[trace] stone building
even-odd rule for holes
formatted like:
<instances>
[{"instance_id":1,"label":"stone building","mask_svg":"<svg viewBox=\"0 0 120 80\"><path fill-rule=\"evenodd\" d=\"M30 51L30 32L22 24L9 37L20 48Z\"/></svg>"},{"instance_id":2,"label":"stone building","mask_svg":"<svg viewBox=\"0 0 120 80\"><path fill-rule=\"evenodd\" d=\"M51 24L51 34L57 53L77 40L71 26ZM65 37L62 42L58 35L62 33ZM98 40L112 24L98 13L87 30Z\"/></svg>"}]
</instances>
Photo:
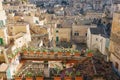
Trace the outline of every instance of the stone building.
<instances>
[{"instance_id":1,"label":"stone building","mask_svg":"<svg viewBox=\"0 0 120 80\"><path fill-rule=\"evenodd\" d=\"M91 50L98 50L104 55L108 56L107 51L106 53L106 48L108 48L108 47L107 43L109 42L109 37L107 37L103 29L104 28L88 28L87 35L87 47Z\"/></svg>"},{"instance_id":2,"label":"stone building","mask_svg":"<svg viewBox=\"0 0 120 80\"><path fill-rule=\"evenodd\" d=\"M97 26L93 25L73 25L72 28L72 41L76 43L86 43L87 37L87 29L90 28L95 28Z\"/></svg>"},{"instance_id":3,"label":"stone building","mask_svg":"<svg viewBox=\"0 0 120 80\"><path fill-rule=\"evenodd\" d=\"M2 5L2 1L0 0L0 45L7 44L7 33L6 35L7 31L7 28L5 27L7 16L6 18L5 10L4 10Z\"/></svg>"},{"instance_id":4,"label":"stone building","mask_svg":"<svg viewBox=\"0 0 120 80\"><path fill-rule=\"evenodd\" d=\"M113 64L115 71L117 71L119 74L120 76L120 63L119 65L120 61L120 26L119 28L120 24L120 13L114 13L113 18L112 27L110 41L110 45L109 49L110 53L110 61L114 62L113 63Z\"/></svg>"},{"instance_id":5,"label":"stone building","mask_svg":"<svg viewBox=\"0 0 120 80\"><path fill-rule=\"evenodd\" d=\"M17 48L20 48L25 45L26 47L27 45L31 40L31 36L30 31L29 24L23 22L19 22L14 24L9 24L8 27L8 33L9 37L8 35L9 41L9 43L15 46L13 47L15 48L11 51L15 51L13 50Z\"/></svg>"},{"instance_id":6,"label":"stone building","mask_svg":"<svg viewBox=\"0 0 120 80\"><path fill-rule=\"evenodd\" d=\"M54 35L55 35L54 39L56 42L57 43L58 43L62 41L69 42L71 41L71 30L72 32L71 27L66 27L59 24L56 26L56 27Z\"/></svg>"},{"instance_id":7,"label":"stone building","mask_svg":"<svg viewBox=\"0 0 120 80\"><path fill-rule=\"evenodd\" d=\"M7 16L6 18L5 10L4 10L2 5L2 1L0 0L0 27L6 24L6 22Z\"/></svg>"}]
</instances>

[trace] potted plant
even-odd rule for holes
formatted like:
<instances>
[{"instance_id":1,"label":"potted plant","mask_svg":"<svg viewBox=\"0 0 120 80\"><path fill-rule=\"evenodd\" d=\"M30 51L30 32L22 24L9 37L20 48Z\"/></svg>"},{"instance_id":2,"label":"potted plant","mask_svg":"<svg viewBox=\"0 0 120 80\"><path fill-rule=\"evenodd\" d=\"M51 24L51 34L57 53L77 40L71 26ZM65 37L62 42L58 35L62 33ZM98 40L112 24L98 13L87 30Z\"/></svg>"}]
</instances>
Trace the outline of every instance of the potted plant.
<instances>
[{"instance_id":1,"label":"potted plant","mask_svg":"<svg viewBox=\"0 0 120 80\"><path fill-rule=\"evenodd\" d=\"M71 56L74 56L75 52L74 54L74 50L71 50L70 53Z\"/></svg>"},{"instance_id":2,"label":"potted plant","mask_svg":"<svg viewBox=\"0 0 120 80\"><path fill-rule=\"evenodd\" d=\"M48 51L48 50L44 48L43 50L42 48L43 55L47 55Z\"/></svg>"},{"instance_id":3,"label":"potted plant","mask_svg":"<svg viewBox=\"0 0 120 80\"><path fill-rule=\"evenodd\" d=\"M33 55L34 51L34 48L30 47L28 49L29 53Z\"/></svg>"},{"instance_id":4,"label":"potted plant","mask_svg":"<svg viewBox=\"0 0 120 80\"><path fill-rule=\"evenodd\" d=\"M56 68L54 68L56 72L54 78L54 80L61 80L60 73L61 70L60 69L57 65Z\"/></svg>"},{"instance_id":5,"label":"potted plant","mask_svg":"<svg viewBox=\"0 0 120 80\"><path fill-rule=\"evenodd\" d=\"M39 57L40 52L40 49L37 49L35 53L37 57L38 55Z\"/></svg>"},{"instance_id":6,"label":"potted plant","mask_svg":"<svg viewBox=\"0 0 120 80\"><path fill-rule=\"evenodd\" d=\"M22 80L22 78L20 77L15 77L15 80Z\"/></svg>"},{"instance_id":7,"label":"potted plant","mask_svg":"<svg viewBox=\"0 0 120 80\"><path fill-rule=\"evenodd\" d=\"M60 48L56 48L55 47L54 52L55 57L57 57L63 54L60 52Z\"/></svg>"},{"instance_id":8,"label":"potted plant","mask_svg":"<svg viewBox=\"0 0 120 80\"><path fill-rule=\"evenodd\" d=\"M66 56L70 56L71 52L70 48L69 50L68 48L66 51Z\"/></svg>"},{"instance_id":9,"label":"potted plant","mask_svg":"<svg viewBox=\"0 0 120 80\"><path fill-rule=\"evenodd\" d=\"M43 78L43 72L39 71L36 77L36 80L43 80L44 76Z\"/></svg>"},{"instance_id":10,"label":"potted plant","mask_svg":"<svg viewBox=\"0 0 120 80\"><path fill-rule=\"evenodd\" d=\"M65 56L66 54L66 49L63 48L62 51L62 56Z\"/></svg>"},{"instance_id":11,"label":"potted plant","mask_svg":"<svg viewBox=\"0 0 120 80\"><path fill-rule=\"evenodd\" d=\"M64 80L72 80L72 72L67 71L65 72L65 76Z\"/></svg>"},{"instance_id":12,"label":"potted plant","mask_svg":"<svg viewBox=\"0 0 120 80\"><path fill-rule=\"evenodd\" d=\"M15 80L22 80L22 77L16 76L15 75Z\"/></svg>"},{"instance_id":13,"label":"potted plant","mask_svg":"<svg viewBox=\"0 0 120 80\"><path fill-rule=\"evenodd\" d=\"M49 54L52 55L54 55L54 49L53 48L49 50Z\"/></svg>"},{"instance_id":14,"label":"potted plant","mask_svg":"<svg viewBox=\"0 0 120 80\"><path fill-rule=\"evenodd\" d=\"M77 71L76 74L75 80L83 80L82 75L81 77L80 71Z\"/></svg>"},{"instance_id":15,"label":"potted plant","mask_svg":"<svg viewBox=\"0 0 120 80\"><path fill-rule=\"evenodd\" d=\"M57 54L60 49L58 48L54 48L54 54Z\"/></svg>"},{"instance_id":16,"label":"potted plant","mask_svg":"<svg viewBox=\"0 0 120 80\"><path fill-rule=\"evenodd\" d=\"M88 57L92 57L93 55L93 51L91 50L87 50L86 52Z\"/></svg>"},{"instance_id":17,"label":"potted plant","mask_svg":"<svg viewBox=\"0 0 120 80\"><path fill-rule=\"evenodd\" d=\"M43 56L43 52L45 52L43 48L41 50L41 48L37 50L38 57L39 55L42 56Z\"/></svg>"},{"instance_id":18,"label":"potted plant","mask_svg":"<svg viewBox=\"0 0 120 80\"><path fill-rule=\"evenodd\" d=\"M29 48L25 48L24 53L29 56L30 55Z\"/></svg>"},{"instance_id":19,"label":"potted plant","mask_svg":"<svg viewBox=\"0 0 120 80\"><path fill-rule=\"evenodd\" d=\"M58 49L57 55L58 54L60 56L62 56L63 52L63 49Z\"/></svg>"},{"instance_id":20,"label":"potted plant","mask_svg":"<svg viewBox=\"0 0 120 80\"><path fill-rule=\"evenodd\" d=\"M32 78L33 75L32 72L28 72L26 75L26 80L33 80L33 76Z\"/></svg>"},{"instance_id":21,"label":"potted plant","mask_svg":"<svg viewBox=\"0 0 120 80\"><path fill-rule=\"evenodd\" d=\"M80 54L78 50L74 50L75 55L74 53L75 56L80 56Z\"/></svg>"},{"instance_id":22,"label":"potted plant","mask_svg":"<svg viewBox=\"0 0 120 80\"><path fill-rule=\"evenodd\" d=\"M24 54L27 54L28 53L27 48L23 47L25 48L22 49Z\"/></svg>"}]
</instances>

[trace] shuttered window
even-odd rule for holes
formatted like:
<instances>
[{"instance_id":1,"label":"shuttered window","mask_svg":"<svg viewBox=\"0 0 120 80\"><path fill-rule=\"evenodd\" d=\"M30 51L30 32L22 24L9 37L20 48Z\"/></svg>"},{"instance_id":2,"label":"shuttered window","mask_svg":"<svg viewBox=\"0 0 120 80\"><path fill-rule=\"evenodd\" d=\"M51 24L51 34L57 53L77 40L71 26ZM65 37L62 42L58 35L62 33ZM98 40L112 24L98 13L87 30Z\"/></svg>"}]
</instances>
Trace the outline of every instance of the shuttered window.
<instances>
[{"instance_id":1,"label":"shuttered window","mask_svg":"<svg viewBox=\"0 0 120 80\"><path fill-rule=\"evenodd\" d=\"M57 35L56 40L56 42L59 42L59 37Z\"/></svg>"},{"instance_id":2,"label":"shuttered window","mask_svg":"<svg viewBox=\"0 0 120 80\"><path fill-rule=\"evenodd\" d=\"M3 20L0 20L0 27L2 27L4 25Z\"/></svg>"},{"instance_id":3,"label":"shuttered window","mask_svg":"<svg viewBox=\"0 0 120 80\"><path fill-rule=\"evenodd\" d=\"M3 39L1 37L0 39L0 45L4 44L3 43Z\"/></svg>"}]
</instances>

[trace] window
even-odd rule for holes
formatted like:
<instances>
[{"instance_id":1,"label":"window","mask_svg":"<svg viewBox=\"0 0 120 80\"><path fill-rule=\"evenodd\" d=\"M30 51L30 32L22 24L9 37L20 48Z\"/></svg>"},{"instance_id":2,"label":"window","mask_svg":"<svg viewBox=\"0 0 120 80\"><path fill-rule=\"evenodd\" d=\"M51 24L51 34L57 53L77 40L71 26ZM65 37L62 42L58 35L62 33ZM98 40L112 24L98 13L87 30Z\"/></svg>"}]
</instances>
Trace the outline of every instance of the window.
<instances>
[{"instance_id":1,"label":"window","mask_svg":"<svg viewBox=\"0 0 120 80\"><path fill-rule=\"evenodd\" d=\"M38 37L38 40L42 38Z\"/></svg>"},{"instance_id":2,"label":"window","mask_svg":"<svg viewBox=\"0 0 120 80\"><path fill-rule=\"evenodd\" d=\"M10 32L10 35L12 35L12 32Z\"/></svg>"},{"instance_id":3,"label":"window","mask_svg":"<svg viewBox=\"0 0 120 80\"><path fill-rule=\"evenodd\" d=\"M57 35L56 40L56 42L59 42L59 37Z\"/></svg>"},{"instance_id":4,"label":"window","mask_svg":"<svg viewBox=\"0 0 120 80\"><path fill-rule=\"evenodd\" d=\"M87 36L87 33L84 35Z\"/></svg>"},{"instance_id":5,"label":"window","mask_svg":"<svg viewBox=\"0 0 120 80\"><path fill-rule=\"evenodd\" d=\"M13 27L10 28L13 29Z\"/></svg>"},{"instance_id":6,"label":"window","mask_svg":"<svg viewBox=\"0 0 120 80\"><path fill-rule=\"evenodd\" d=\"M96 41L98 41L98 38L96 38Z\"/></svg>"},{"instance_id":7,"label":"window","mask_svg":"<svg viewBox=\"0 0 120 80\"><path fill-rule=\"evenodd\" d=\"M74 36L79 36L79 34L80 33L76 32L75 31Z\"/></svg>"},{"instance_id":8,"label":"window","mask_svg":"<svg viewBox=\"0 0 120 80\"><path fill-rule=\"evenodd\" d=\"M4 44L3 43L3 39L1 37L0 39L0 45Z\"/></svg>"},{"instance_id":9,"label":"window","mask_svg":"<svg viewBox=\"0 0 120 80\"><path fill-rule=\"evenodd\" d=\"M14 43L14 39L10 39L10 43Z\"/></svg>"},{"instance_id":10,"label":"window","mask_svg":"<svg viewBox=\"0 0 120 80\"><path fill-rule=\"evenodd\" d=\"M63 26L61 24L57 24L57 28L61 28Z\"/></svg>"},{"instance_id":11,"label":"window","mask_svg":"<svg viewBox=\"0 0 120 80\"><path fill-rule=\"evenodd\" d=\"M0 51L0 54L3 54L3 51Z\"/></svg>"},{"instance_id":12,"label":"window","mask_svg":"<svg viewBox=\"0 0 120 80\"><path fill-rule=\"evenodd\" d=\"M60 31L56 30L56 34L57 33Z\"/></svg>"},{"instance_id":13,"label":"window","mask_svg":"<svg viewBox=\"0 0 120 80\"><path fill-rule=\"evenodd\" d=\"M118 69L119 65L116 61L115 64L115 68Z\"/></svg>"},{"instance_id":14,"label":"window","mask_svg":"<svg viewBox=\"0 0 120 80\"><path fill-rule=\"evenodd\" d=\"M23 8L26 8L26 6L23 6Z\"/></svg>"},{"instance_id":15,"label":"window","mask_svg":"<svg viewBox=\"0 0 120 80\"><path fill-rule=\"evenodd\" d=\"M102 39L99 41L102 42L104 40Z\"/></svg>"},{"instance_id":16,"label":"window","mask_svg":"<svg viewBox=\"0 0 120 80\"><path fill-rule=\"evenodd\" d=\"M0 20L0 27L2 27L4 25L3 20Z\"/></svg>"},{"instance_id":17,"label":"window","mask_svg":"<svg viewBox=\"0 0 120 80\"><path fill-rule=\"evenodd\" d=\"M39 23L36 19L36 24L40 24Z\"/></svg>"}]
</instances>

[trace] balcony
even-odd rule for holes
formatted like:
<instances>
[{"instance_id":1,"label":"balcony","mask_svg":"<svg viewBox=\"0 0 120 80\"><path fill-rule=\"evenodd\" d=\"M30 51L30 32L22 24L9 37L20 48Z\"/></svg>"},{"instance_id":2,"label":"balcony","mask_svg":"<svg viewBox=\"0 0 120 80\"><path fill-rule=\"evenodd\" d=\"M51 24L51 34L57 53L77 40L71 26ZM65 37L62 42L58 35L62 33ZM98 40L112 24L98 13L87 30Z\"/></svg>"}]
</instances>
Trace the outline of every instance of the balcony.
<instances>
[{"instance_id":1,"label":"balcony","mask_svg":"<svg viewBox=\"0 0 120 80\"><path fill-rule=\"evenodd\" d=\"M20 53L22 59L27 60L54 60L52 61L57 60L65 60L63 59L72 60L82 60L86 58L87 57L90 57L86 54L84 54L86 57L82 56L78 50L73 50L69 48L64 49L56 48L47 48L49 49L44 48L38 49L38 50L33 48L29 48L27 49L28 48L24 49L25 50L21 51L21 55Z\"/></svg>"}]
</instances>

